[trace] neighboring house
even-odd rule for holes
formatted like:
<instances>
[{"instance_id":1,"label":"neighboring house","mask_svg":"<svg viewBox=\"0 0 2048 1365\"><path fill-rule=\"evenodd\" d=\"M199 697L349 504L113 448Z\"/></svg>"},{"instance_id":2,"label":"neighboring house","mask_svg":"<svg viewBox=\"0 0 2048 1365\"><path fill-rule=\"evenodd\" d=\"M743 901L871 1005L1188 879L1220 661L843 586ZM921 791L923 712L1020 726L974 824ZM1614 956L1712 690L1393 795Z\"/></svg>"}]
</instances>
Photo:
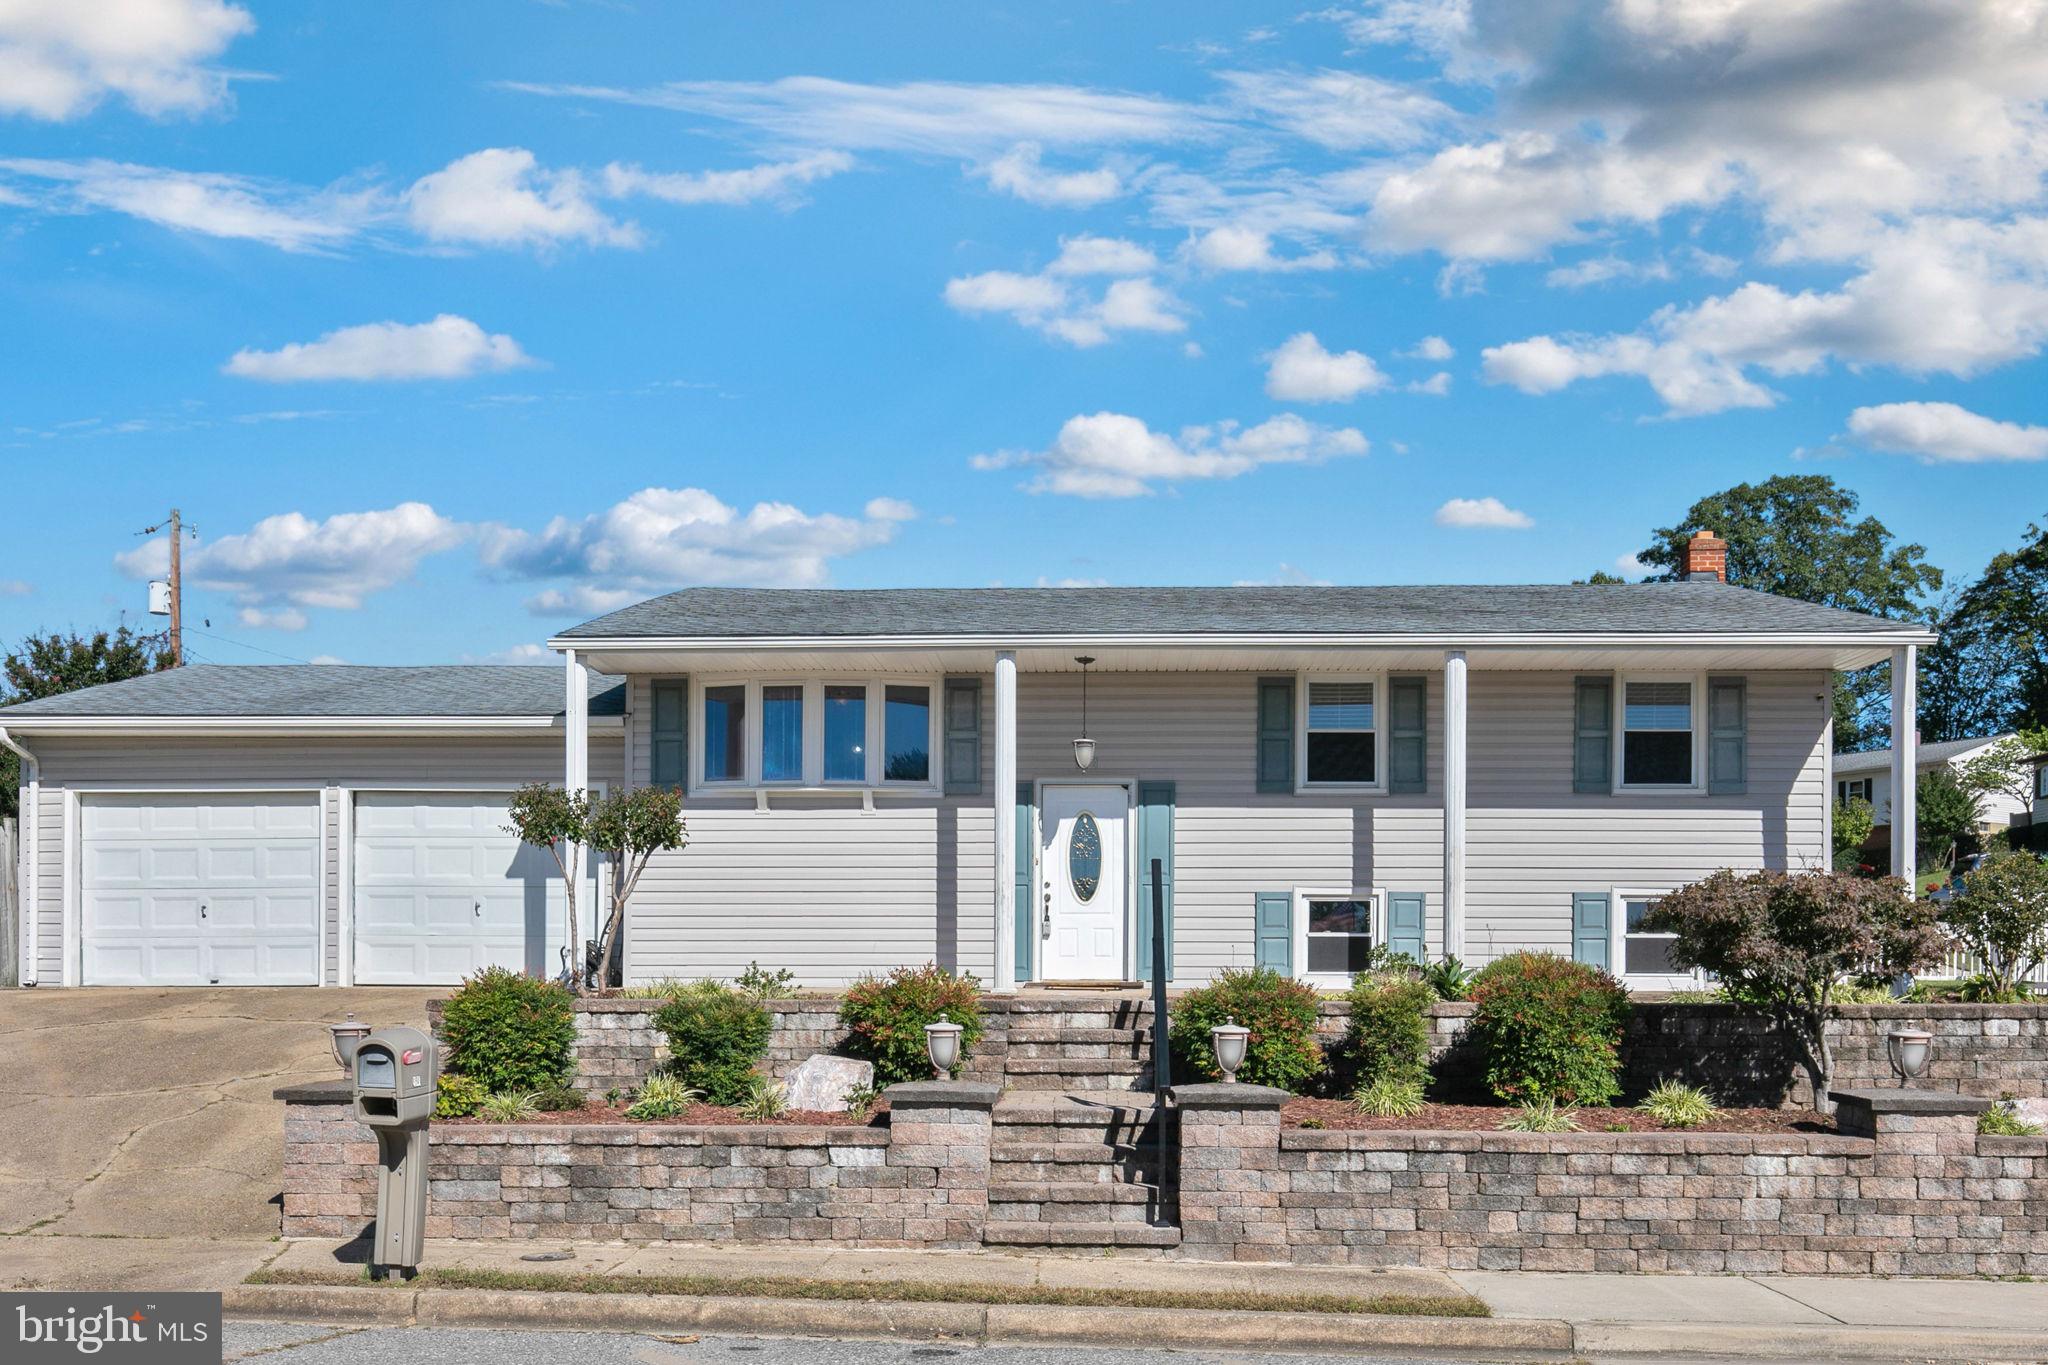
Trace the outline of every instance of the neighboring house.
<instances>
[{"instance_id":1,"label":"neighboring house","mask_svg":"<svg viewBox=\"0 0 2048 1365\"><path fill-rule=\"evenodd\" d=\"M1888 844L1891 808L1893 754L1889 748L1835 753L1833 761L1836 800L1862 799L1871 805L1877 821L1871 836L1871 847ZM1917 750L1917 773L1921 776L1945 766L1959 778L1965 764L2007 735L1920 744ZM1980 823L1987 832L2027 824L2027 805L2008 793L1992 793L1980 797Z\"/></svg>"},{"instance_id":2,"label":"neighboring house","mask_svg":"<svg viewBox=\"0 0 2048 1365\"><path fill-rule=\"evenodd\" d=\"M755 960L821 986L932 959L1005 990L1025 982L1119 982L1149 978L1156 906L1176 986L1258 963L1327 986L1341 984L1375 944L1478 964L1525 947L1597 962L1644 989L1684 984L1662 939L1632 931L1651 899L1720 868L1824 868L1829 862L1831 674L1890 659L1908 683L1925 630L1725 586L1715 542L1697 540L1687 581L1642 585L837 591L693 589L632 606L559 635L571 686L519 682L530 670L296 670L211 670L251 681L201 708L212 730L154 715L142 681L0 711L0 726L33 753L40 981L189 980L221 926L136 907L175 868L180 889L241 875L257 833L296 831L299 898L294 979L362 981L372 961L412 963L408 979L446 980L492 952L553 965L555 945L540 929L546 877L528 883L527 941L480 946L458 912L508 852L476 853L506 788L531 776L683 788L690 845L654 860L631 905L624 955L628 980L734 975ZM479 737L459 699L496 692L507 734ZM265 697L264 673L316 687L322 705ZM196 668L164 687L224 689ZM317 920L322 957L306 966L305 927ZM1911 748L1911 686L1894 709ZM151 933L158 947L117 954L116 945ZM446 897L423 873L453 867ZM353 674L375 700L347 704Z\"/></svg>"}]
</instances>

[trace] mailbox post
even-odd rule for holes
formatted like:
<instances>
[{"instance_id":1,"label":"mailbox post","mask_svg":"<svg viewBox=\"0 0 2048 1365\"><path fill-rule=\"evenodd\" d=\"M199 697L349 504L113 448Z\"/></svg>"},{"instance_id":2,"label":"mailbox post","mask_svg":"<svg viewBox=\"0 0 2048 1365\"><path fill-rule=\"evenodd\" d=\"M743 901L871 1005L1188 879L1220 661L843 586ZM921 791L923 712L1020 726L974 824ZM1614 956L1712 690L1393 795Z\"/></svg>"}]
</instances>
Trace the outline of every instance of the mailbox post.
<instances>
[{"instance_id":1,"label":"mailbox post","mask_svg":"<svg viewBox=\"0 0 2048 1365\"><path fill-rule=\"evenodd\" d=\"M414 1276L421 1261L428 1190L428 1129L437 1094L438 1071L435 1045L425 1032L402 1025L373 1033L356 1045L352 1069L355 1119L374 1130L379 1144L377 1209L370 1268L372 1279L385 1279L395 1267L405 1279Z\"/></svg>"}]
</instances>

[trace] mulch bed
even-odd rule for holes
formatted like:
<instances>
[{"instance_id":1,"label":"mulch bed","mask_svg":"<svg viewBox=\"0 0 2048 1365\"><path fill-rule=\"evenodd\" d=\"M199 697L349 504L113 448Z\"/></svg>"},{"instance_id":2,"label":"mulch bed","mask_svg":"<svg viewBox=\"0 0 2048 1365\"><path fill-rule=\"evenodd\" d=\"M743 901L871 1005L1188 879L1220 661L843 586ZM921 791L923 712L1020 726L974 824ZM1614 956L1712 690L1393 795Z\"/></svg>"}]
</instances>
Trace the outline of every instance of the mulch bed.
<instances>
[{"instance_id":1,"label":"mulch bed","mask_svg":"<svg viewBox=\"0 0 2048 1365\"><path fill-rule=\"evenodd\" d=\"M1316 1120L1322 1128L1404 1131L1495 1131L1515 1110L1501 1105L1426 1104L1420 1114L1403 1118L1381 1118L1362 1114L1347 1100L1298 1097L1287 1102L1282 1111L1283 1127L1301 1128L1304 1120ZM1834 1133L1834 1120L1808 1111L1752 1108L1723 1109L1715 1119L1692 1130L1669 1129L1647 1114L1631 1108L1582 1107L1575 1110L1580 1131L1760 1133Z\"/></svg>"},{"instance_id":2,"label":"mulch bed","mask_svg":"<svg viewBox=\"0 0 2048 1365\"><path fill-rule=\"evenodd\" d=\"M614 1124L633 1126L883 1126L886 1122L887 1102L880 1103L866 1119L856 1120L843 1112L791 1111L775 1119L751 1119L740 1116L736 1109L701 1103L692 1105L674 1117L662 1119L633 1119L625 1116L626 1105L610 1105L598 1100L580 1109L546 1112L518 1121L518 1126ZM491 1122L475 1115L467 1118L435 1120L436 1125L481 1125Z\"/></svg>"}]
</instances>

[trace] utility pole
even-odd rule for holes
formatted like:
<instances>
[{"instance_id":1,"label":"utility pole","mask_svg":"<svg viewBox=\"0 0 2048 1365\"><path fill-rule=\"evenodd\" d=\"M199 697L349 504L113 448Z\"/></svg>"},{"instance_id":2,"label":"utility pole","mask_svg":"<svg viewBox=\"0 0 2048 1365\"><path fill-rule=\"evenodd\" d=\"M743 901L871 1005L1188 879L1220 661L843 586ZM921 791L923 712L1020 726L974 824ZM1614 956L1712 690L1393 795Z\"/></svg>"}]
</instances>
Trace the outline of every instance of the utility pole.
<instances>
[{"instance_id":1,"label":"utility pole","mask_svg":"<svg viewBox=\"0 0 2048 1365\"><path fill-rule=\"evenodd\" d=\"M138 535L149 536L168 529L169 537L168 596L169 638L173 667L182 667L184 663L182 632L182 540L184 528L180 509L172 508L166 522L144 528ZM151 609L154 614L157 609L152 601Z\"/></svg>"}]
</instances>

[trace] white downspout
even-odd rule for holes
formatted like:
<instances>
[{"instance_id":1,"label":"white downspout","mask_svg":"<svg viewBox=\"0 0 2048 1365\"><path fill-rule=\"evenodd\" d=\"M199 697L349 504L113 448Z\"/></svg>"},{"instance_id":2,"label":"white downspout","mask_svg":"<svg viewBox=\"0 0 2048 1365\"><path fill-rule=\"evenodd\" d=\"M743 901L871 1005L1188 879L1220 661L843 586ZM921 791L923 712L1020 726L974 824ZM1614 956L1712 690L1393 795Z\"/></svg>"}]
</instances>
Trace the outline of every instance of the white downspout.
<instances>
[{"instance_id":1,"label":"white downspout","mask_svg":"<svg viewBox=\"0 0 2048 1365\"><path fill-rule=\"evenodd\" d=\"M1466 899L1467 719L1468 710L1467 657L1463 650L1450 650L1444 655L1445 705L1445 754L1443 832L1443 956L1463 959L1465 951Z\"/></svg>"},{"instance_id":2,"label":"white downspout","mask_svg":"<svg viewBox=\"0 0 2048 1365\"><path fill-rule=\"evenodd\" d=\"M40 801L39 783L40 764L34 755L0 726L0 746L16 754L21 762L19 791L21 812L18 886L22 887L21 900L20 954L17 976L22 986L36 985L39 977L39 916L40 912L39 853Z\"/></svg>"},{"instance_id":3,"label":"white downspout","mask_svg":"<svg viewBox=\"0 0 2048 1365\"><path fill-rule=\"evenodd\" d=\"M1909 894L1917 895L1917 709L1916 686L1917 646L1904 646L1891 651L1892 757L1890 814L1892 873L1908 882Z\"/></svg>"},{"instance_id":4,"label":"white downspout","mask_svg":"<svg viewBox=\"0 0 2048 1365\"><path fill-rule=\"evenodd\" d=\"M572 793L589 791L589 731L588 722L589 672L574 649L565 650L565 789ZM591 857L589 848L579 848L573 861L579 901L587 890L592 904L587 911L579 904L577 923L568 927L567 965L574 974L582 971L581 946L586 916L598 913L596 883L589 875Z\"/></svg>"}]
</instances>

